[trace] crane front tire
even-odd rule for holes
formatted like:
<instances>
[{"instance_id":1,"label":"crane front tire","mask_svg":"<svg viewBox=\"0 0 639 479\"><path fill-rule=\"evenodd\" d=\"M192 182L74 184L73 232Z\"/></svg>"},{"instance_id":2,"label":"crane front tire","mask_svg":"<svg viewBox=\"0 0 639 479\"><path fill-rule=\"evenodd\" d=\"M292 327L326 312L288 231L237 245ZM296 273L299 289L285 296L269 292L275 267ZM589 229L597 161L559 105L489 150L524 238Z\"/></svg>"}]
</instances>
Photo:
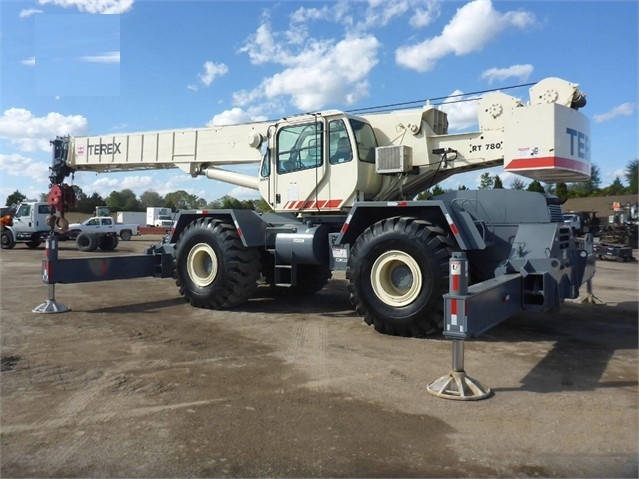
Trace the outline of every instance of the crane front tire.
<instances>
[{"instance_id":1,"label":"crane front tire","mask_svg":"<svg viewBox=\"0 0 639 479\"><path fill-rule=\"evenodd\" d=\"M441 228L427 221L413 218L396 217L379 221L361 234L351 250L346 275L351 302L369 325L373 325L380 333L409 337L421 337L441 331L443 324L443 295L448 291L449 271L449 262L454 244L450 235Z\"/></svg>"},{"instance_id":2,"label":"crane front tire","mask_svg":"<svg viewBox=\"0 0 639 479\"><path fill-rule=\"evenodd\" d=\"M175 266L176 283L180 292L189 303L196 307L212 309L227 309L245 303L256 291L260 274L260 252L255 248L248 248L244 246L234 226L219 219L203 218L189 224L179 237L176 247Z\"/></svg>"}]
</instances>

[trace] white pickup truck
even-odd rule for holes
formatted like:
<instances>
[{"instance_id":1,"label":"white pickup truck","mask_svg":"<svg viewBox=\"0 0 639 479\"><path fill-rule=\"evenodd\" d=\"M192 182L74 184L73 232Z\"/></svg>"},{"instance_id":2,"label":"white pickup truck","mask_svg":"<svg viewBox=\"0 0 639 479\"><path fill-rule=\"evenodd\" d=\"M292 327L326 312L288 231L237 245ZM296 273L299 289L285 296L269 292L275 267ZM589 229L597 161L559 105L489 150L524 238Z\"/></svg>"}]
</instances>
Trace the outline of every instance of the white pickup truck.
<instances>
[{"instance_id":1,"label":"white pickup truck","mask_svg":"<svg viewBox=\"0 0 639 479\"><path fill-rule=\"evenodd\" d=\"M117 223L111 216L103 216L101 217L93 217L88 219L81 223L73 223L69 225L67 236L73 239L77 237L80 233L103 234L114 234L120 237L124 241L130 240L132 236L140 234L139 229L139 225L135 224L131 224Z\"/></svg>"}]
</instances>

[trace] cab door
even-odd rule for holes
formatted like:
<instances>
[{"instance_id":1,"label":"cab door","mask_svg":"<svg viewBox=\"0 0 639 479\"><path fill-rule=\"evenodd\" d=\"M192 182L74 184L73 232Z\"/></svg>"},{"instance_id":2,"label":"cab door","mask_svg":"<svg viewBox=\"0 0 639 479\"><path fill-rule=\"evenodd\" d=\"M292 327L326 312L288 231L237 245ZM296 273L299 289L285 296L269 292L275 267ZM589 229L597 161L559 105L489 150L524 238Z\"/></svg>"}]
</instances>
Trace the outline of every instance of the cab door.
<instances>
[{"instance_id":1,"label":"cab door","mask_svg":"<svg viewBox=\"0 0 639 479\"><path fill-rule=\"evenodd\" d=\"M366 190L358 183L361 176L356 137L343 113L325 115L311 115L279 123L269 137L269 147L263 160L260 172L260 192L275 211L295 213L303 212L338 211L352 203L358 189Z\"/></svg>"}]
</instances>

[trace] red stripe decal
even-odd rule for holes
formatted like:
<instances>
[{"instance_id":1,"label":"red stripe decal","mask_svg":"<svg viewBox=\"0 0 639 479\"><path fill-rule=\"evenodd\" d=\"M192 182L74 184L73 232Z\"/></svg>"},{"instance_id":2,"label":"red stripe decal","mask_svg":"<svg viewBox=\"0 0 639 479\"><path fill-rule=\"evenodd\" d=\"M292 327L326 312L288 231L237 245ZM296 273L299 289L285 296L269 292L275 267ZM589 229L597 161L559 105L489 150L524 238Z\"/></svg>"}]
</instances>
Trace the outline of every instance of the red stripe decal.
<instances>
[{"instance_id":1,"label":"red stripe decal","mask_svg":"<svg viewBox=\"0 0 639 479\"><path fill-rule=\"evenodd\" d=\"M567 169L589 175L591 172L591 168L590 164L580 161L559 157L537 157L535 158L527 158L513 159L505 166L504 170L510 170L544 168L558 168Z\"/></svg>"},{"instance_id":2,"label":"red stripe decal","mask_svg":"<svg viewBox=\"0 0 639 479\"><path fill-rule=\"evenodd\" d=\"M454 223L450 223L450 226L451 230L454 235L458 235L459 234L459 230L458 229Z\"/></svg>"},{"instance_id":3,"label":"red stripe decal","mask_svg":"<svg viewBox=\"0 0 639 479\"><path fill-rule=\"evenodd\" d=\"M451 299L451 314L457 315L457 300L453 299L452 301Z\"/></svg>"},{"instance_id":4,"label":"red stripe decal","mask_svg":"<svg viewBox=\"0 0 639 479\"><path fill-rule=\"evenodd\" d=\"M460 288L460 275L453 275L452 278L452 291L454 292L458 292Z\"/></svg>"}]
</instances>

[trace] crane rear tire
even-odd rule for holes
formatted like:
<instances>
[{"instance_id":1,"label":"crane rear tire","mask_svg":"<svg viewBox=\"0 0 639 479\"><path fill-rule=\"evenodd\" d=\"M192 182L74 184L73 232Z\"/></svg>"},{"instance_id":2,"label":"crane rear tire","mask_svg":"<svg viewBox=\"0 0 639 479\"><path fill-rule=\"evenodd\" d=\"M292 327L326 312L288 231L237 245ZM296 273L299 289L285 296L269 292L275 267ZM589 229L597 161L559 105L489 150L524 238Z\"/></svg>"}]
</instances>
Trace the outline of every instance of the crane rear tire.
<instances>
[{"instance_id":1,"label":"crane rear tire","mask_svg":"<svg viewBox=\"0 0 639 479\"><path fill-rule=\"evenodd\" d=\"M258 286L257 282L260 275L260 252L255 248L248 248L244 246L234 226L219 219L203 218L189 224L179 237L176 247L175 267L176 283L180 292L190 304L196 307L212 309L225 309L244 303L254 294Z\"/></svg>"},{"instance_id":2,"label":"crane rear tire","mask_svg":"<svg viewBox=\"0 0 639 479\"><path fill-rule=\"evenodd\" d=\"M427 221L412 218L396 217L379 221L361 234L351 250L346 275L351 302L369 325L373 325L380 333L409 337L420 337L440 332L443 325L443 295L448 291L449 262L454 244L450 235L441 228Z\"/></svg>"}]
</instances>

